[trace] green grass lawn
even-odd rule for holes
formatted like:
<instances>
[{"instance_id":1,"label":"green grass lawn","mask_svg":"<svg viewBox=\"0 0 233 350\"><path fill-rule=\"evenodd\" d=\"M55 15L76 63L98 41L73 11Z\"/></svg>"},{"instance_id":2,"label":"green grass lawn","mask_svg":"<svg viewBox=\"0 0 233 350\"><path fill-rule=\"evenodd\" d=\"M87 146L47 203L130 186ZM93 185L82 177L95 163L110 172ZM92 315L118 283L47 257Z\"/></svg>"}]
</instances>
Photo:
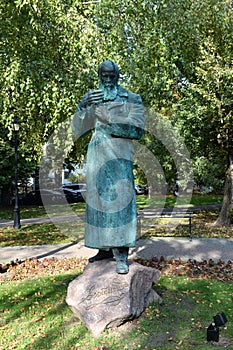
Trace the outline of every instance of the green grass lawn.
<instances>
[{"instance_id":1,"label":"green grass lawn","mask_svg":"<svg viewBox=\"0 0 233 350\"><path fill-rule=\"evenodd\" d=\"M164 204L159 196L155 196L150 199L146 195L137 196L137 205L138 209L142 209L149 206L155 208L161 207L158 205L162 205L162 207L172 207L176 204L177 198L171 195L166 196L166 201ZM210 204L221 204L223 199L223 195L193 195L190 203L190 207L195 206ZM21 218L25 219L32 218L38 218L42 217L47 216L46 209L42 206L21 206L20 209ZM13 207L9 207L7 208L0 208L0 219L13 220ZM85 203L76 203L69 206L75 213L85 213ZM187 205L187 197L179 198L179 203ZM61 210L61 206L57 205L54 205L54 211L59 214ZM65 214L64 210L64 206L62 206L63 213Z\"/></svg>"},{"instance_id":2,"label":"green grass lawn","mask_svg":"<svg viewBox=\"0 0 233 350\"><path fill-rule=\"evenodd\" d=\"M45 217L47 216L46 209L42 206L21 206L20 209L20 215L22 219L38 218ZM2 219L9 220L13 220L13 212L14 208L12 207L8 207L6 208L0 208L0 220ZM85 203L81 202L83 203L77 203L69 205L67 205L69 209L70 208L75 212L80 213L84 213L85 211ZM62 210L62 214L65 215L66 213L65 208L66 210L65 206L59 205L54 205L54 212L58 213L58 216L60 212L61 214L61 208Z\"/></svg>"},{"instance_id":3,"label":"green grass lawn","mask_svg":"<svg viewBox=\"0 0 233 350\"><path fill-rule=\"evenodd\" d=\"M192 195L192 197L186 196L182 196L177 199L177 198L172 195L167 195L165 199L165 204L164 202L164 198L162 198L158 196L154 196L150 198L148 198L148 196L141 195L143 196L137 196L137 205L139 209L148 208L146 207L153 208L158 208L163 207L167 208L176 206L177 205L178 207L183 205L188 207L189 205L190 209L194 206L198 206L212 204L221 204L223 200L223 195Z\"/></svg>"},{"instance_id":4,"label":"green grass lawn","mask_svg":"<svg viewBox=\"0 0 233 350\"><path fill-rule=\"evenodd\" d=\"M52 223L36 224L32 225L23 225L19 230L15 230L12 226L0 228L0 246L56 244L82 240L84 237L84 224L83 220L77 220L75 221L65 222L56 224ZM233 229L228 227L214 227L213 225L219 214L219 209L210 209L212 210L199 211L195 211L193 218L193 237L232 238L233 236ZM157 225L157 226L150 228L142 229L141 235L144 237L159 237L163 236L185 237L189 236L188 228L180 226L169 229L166 227ZM24 207L20 209L22 218L39 217L47 216L43 207ZM210 196L193 196L192 201L193 205L200 205L221 203L222 199L222 196ZM83 217L85 210L85 203L79 203L71 205L74 214L80 215ZM137 196L137 206L139 209L147 206L148 200L146 196ZM0 211L1 218L12 218L12 210L8 208ZM168 207L175 203L175 198L171 196L167 199ZM59 209L56 205L55 211Z\"/></svg>"},{"instance_id":5,"label":"green grass lawn","mask_svg":"<svg viewBox=\"0 0 233 350\"><path fill-rule=\"evenodd\" d=\"M215 280L208 280L192 279L185 276L179 277L162 275L154 289L161 295L163 300L162 304L153 304L147 308L142 316L138 319L130 322L116 331L105 330L99 338L94 338L82 323L74 317L72 312L65 301L68 284L81 272L77 270L71 270L58 275L51 275L35 278L26 277L26 279L11 281L6 280L2 282L0 293L0 300L2 316L0 323L0 349L5 350L12 349L51 350L69 350L134 350L138 349L151 350L172 350L176 349L191 350L206 350L215 348L224 349L227 345L227 349L233 349L233 296L232 283ZM223 310L229 321L221 330L219 343L206 343L206 329L213 320L213 316Z\"/></svg>"},{"instance_id":6,"label":"green grass lawn","mask_svg":"<svg viewBox=\"0 0 233 350\"><path fill-rule=\"evenodd\" d=\"M71 241L70 237L64 235L54 224L50 223L43 224L35 224L22 226L20 229L16 230L12 227L0 228L0 246L7 246L28 245L56 244L63 243L67 243Z\"/></svg>"},{"instance_id":7,"label":"green grass lawn","mask_svg":"<svg viewBox=\"0 0 233 350\"><path fill-rule=\"evenodd\" d=\"M84 222L80 220L81 221L75 222L61 223L57 226L51 223L24 225L18 231L11 227L0 228L0 246L36 245L49 244L55 244L68 243L74 241L81 241L84 237ZM217 218L220 210L212 210L210 211L200 211L194 214L193 219L193 237L222 238L233 238L233 229L226 227L215 227L211 225ZM179 226L174 229L174 228L167 229L166 226L161 226L160 225L150 228L144 228L141 233L142 237L167 237L171 236L176 237L188 237L189 235L188 228Z\"/></svg>"}]
</instances>

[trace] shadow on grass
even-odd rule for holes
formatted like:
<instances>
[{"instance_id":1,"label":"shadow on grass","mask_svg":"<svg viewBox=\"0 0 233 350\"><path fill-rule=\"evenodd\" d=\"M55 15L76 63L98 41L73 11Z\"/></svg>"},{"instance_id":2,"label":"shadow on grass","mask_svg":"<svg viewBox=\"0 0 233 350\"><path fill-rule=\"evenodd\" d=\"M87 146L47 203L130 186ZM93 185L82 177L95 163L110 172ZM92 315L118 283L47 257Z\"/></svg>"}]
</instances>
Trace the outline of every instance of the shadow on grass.
<instances>
[{"instance_id":1,"label":"shadow on grass","mask_svg":"<svg viewBox=\"0 0 233 350\"><path fill-rule=\"evenodd\" d=\"M155 349L165 350L188 349L202 350L212 348L206 341L206 329L216 313L223 311L229 320L233 320L233 312L232 303L233 299L232 284L213 281L194 280L184 277L174 277L162 276L155 288L162 297L163 301L162 305L152 304L139 319L132 322L134 327L128 331L116 334L112 331L106 331L98 338L94 338L82 323L75 319L65 300L68 284L80 273L76 271L62 275L7 283L1 286L1 306L3 315L1 325L4 334L3 341L3 349L15 348L20 349L26 348L35 350L48 349L77 349L81 350L94 349L116 350ZM232 326L223 331L229 345L233 336Z\"/></svg>"},{"instance_id":2,"label":"shadow on grass","mask_svg":"<svg viewBox=\"0 0 233 350\"><path fill-rule=\"evenodd\" d=\"M51 244L66 243L71 241L71 239L61 232L51 223L44 223L35 225L34 224L22 226L18 231L10 227L5 228L1 229L0 234L0 245L3 246L36 245Z\"/></svg>"},{"instance_id":3,"label":"shadow on grass","mask_svg":"<svg viewBox=\"0 0 233 350\"><path fill-rule=\"evenodd\" d=\"M155 289L161 296L163 300L161 305L154 304L149 306L137 325L137 329L133 333L133 343L131 339L132 346L128 349L158 349L163 350L186 349L205 350L213 348L213 344L206 341L206 330L210 323L213 322L213 316L223 310L228 314L228 318L232 319L233 314L232 301L232 285L229 283L225 283L214 281L206 281L194 280L186 278L162 277ZM222 331L222 336L220 335L219 343L215 343L214 346L224 347L233 346L233 332L230 326ZM131 340L128 334L125 339L125 343Z\"/></svg>"},{"instance_id":4,"label":"shadow on grass","mask_svg":"<svg viewBox=\"0 0 233 350\"><path fill-rule=\"evenodd\" d=\"M26 280L9 283L1 286L1 295L0 299L2 315L1 325L2 329L8 330L4 335L4 341L6 346L2 349L8 349L9 344L17 344L18 348L25 346L28 349L53 349L53 343L57 341L64 331L64 318L68 316L71 312L65 301L66 292L69 282L75 278L80 273L76 271L70 274L46 277L30 280Z\"/></svg>"}]
</instances>

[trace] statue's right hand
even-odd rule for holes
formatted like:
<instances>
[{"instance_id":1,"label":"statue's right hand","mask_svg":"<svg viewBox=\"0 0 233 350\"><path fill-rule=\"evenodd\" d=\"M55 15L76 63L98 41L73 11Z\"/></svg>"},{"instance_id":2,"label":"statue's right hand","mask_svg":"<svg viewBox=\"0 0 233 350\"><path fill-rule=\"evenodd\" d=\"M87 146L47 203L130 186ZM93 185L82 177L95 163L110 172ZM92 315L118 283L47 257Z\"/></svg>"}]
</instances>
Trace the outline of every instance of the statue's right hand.
<instances>
[{"instance_id":1,"label":"statue's right hand","mask_svg":"<svg viewBox=\"0 0 233 350\"><path fill-rule=\"evenodd\" d=\"M104 95L102 90L93 90L88 93L86 97L85 102L86 105L99 104L103 102L103 99Z\"/></svg>"}]
</instances>

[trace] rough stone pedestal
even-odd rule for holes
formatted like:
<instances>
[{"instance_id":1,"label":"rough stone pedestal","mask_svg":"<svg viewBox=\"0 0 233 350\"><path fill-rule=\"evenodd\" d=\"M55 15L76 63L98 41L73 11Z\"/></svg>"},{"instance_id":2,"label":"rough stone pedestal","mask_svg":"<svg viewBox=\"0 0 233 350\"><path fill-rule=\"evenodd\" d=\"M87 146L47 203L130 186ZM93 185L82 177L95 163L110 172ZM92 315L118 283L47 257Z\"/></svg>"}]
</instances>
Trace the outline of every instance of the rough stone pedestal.
<instances>
[{"instance_id":1,"label":"rough stone pedestal","mask_svg":"<svg viewBox=\"0 0 233 350\"><path fill-rule=\"evenodd\" d=\"M94 336L98 336L104 329L118 326L122 324L127 320L131 320L139 316L152 301L161 302L161 299L152 287L157 281L160 275L159 271L153 268L143 266L137 263L129 262L129 273L125 275L116 274L116 262L112 259L100 261L88 264L83 273L69 284L67 294L66 302L70 306L77 317L84 323Z\"/></svg>"}]
</instances>

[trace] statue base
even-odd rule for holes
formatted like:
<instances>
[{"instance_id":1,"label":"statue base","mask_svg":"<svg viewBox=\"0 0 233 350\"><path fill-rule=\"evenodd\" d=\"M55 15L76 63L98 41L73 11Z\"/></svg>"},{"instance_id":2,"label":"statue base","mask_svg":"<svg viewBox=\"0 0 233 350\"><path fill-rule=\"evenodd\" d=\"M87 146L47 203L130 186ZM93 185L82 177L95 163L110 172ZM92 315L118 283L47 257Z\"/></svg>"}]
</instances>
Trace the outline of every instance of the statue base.
<instances>
[{"instance_id":1,"label":"statue base","mask_svg":"<svg viewBox=\"0 0 233 350\"><path fill-rule=\"evenodd\" d=\"M160 276L160 272L154 268L146 267L134 262L129 262L129 274L121 275L116 273L116 261L112 259L108 259L99 261L87 265L82 274L70 283L68 287L66 301L73 311L75 315L84 323L94 336L99 336L102 331L107 328L114 328L124 323L140 316L148 305L153 302L161 302L160 296L154 291L152 287L156 283Z\"/></svg>"}]
</instances>

